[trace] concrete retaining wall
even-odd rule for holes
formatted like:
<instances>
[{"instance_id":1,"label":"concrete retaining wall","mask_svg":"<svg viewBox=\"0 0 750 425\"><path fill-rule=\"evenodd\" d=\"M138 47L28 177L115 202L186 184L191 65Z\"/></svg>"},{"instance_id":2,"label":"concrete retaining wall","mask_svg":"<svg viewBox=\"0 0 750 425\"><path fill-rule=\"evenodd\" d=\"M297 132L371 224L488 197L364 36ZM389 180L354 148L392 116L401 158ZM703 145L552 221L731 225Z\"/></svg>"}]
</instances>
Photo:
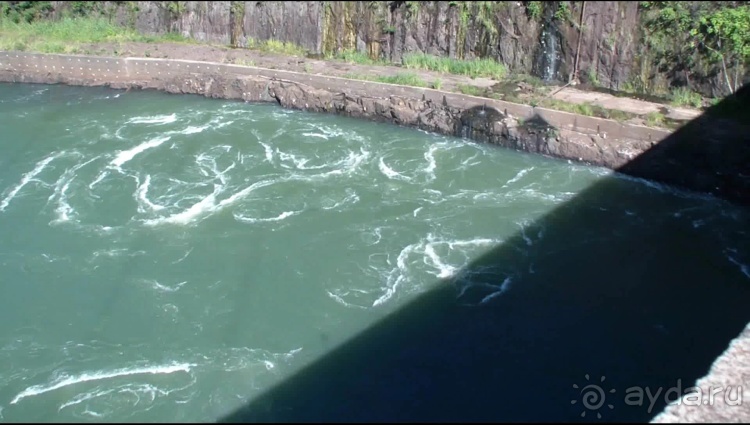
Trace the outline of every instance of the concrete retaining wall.
<instances>
[{"instance_id":1,"label":"concrete retaining wall","mask_svg":"<svg viewBox=\"0 0 750 425\"><path fill-rule=\"evenodd\" d=\"M0 52L0 70L55 77L62 79L86 79L92 82L119 82L152 78L183 76L187 74L238 75L251 75L299 82L318 89L334 91L338 88L344 88L347 95L389 98L395 96L428 100L438 104L446 103L460 109L468 109L476 106L485 105L511 116L524 119L537 115L554 127L589 134L599 134L611 139L625 138L650 142L659 140L669 134L669 131L621 123L616 121L579 115L542 108L424 88L407 87L381 83L351 80L335 77L235 65L210 63L184 60L141 58L117 58L43 54L20 52Z\"/></svg>"},{"instance_id":2,"label":"concrete retaining wall","mask_svg":"<svg viewBox=\"0 0 750 425\"><path fill-rule=\"evenodd\" d=\"M668 138L670 131L620 123L616 121L425 88L410 87L298 72L198 61L150 58L115 58L95 56L61 55L15 52L0 52L0 81L81 85L108 85L114 88L142 88L254 102L272 102L288 108L337 114L419 128L423 130L496 144L508 148L607 167L632 175L750 203L750 170L743 164L750 151L730 137L706 144L706 140L714 140L718 128L739 136L747 132L743 129L733 129L712 119L702 119L698 125L689 124L678 131L683 136Z\"/></svg>"}]
</instances>

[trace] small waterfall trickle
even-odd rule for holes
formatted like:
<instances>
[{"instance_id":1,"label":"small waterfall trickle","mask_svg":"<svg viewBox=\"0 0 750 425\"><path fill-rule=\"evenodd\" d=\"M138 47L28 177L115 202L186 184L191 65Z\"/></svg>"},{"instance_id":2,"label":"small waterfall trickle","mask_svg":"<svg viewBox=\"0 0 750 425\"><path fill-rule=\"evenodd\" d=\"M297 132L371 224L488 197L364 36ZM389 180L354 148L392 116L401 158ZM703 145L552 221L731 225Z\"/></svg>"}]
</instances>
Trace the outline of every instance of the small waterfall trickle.
<instances>
[{"instance_id":1,"label":"small waterfall trickle","mask_svg":"<svg viewBox=\"0 0 750 425\"><path fill-rule=\"evenodd\" d=\"M546 82L557 80L560 63L560 50L561 38L555 22L554 13L554 8L550 6L546 6L542 24L542 29L540 35L540 47L537 52L535 67L536 75Z\"/></svg>"},{"instance_id":2,"label":"small waterfall trickle","mask_svg":"<svg viewBox=\"0 0 750 425\"><path fill-rule=\"evenodd\" d=\"M461 124L459 135L461 138L466 139L471 139L473 128L472 130L471 122L467 125Z\"/></svg>"},{"instance_id":3,"label":"small waterfall trickle","mask_svg":"<svg viewBox=\"0 0 750 425\"><path fill-rule=\"evenodd\" d=\"M474 107L464 111L457 123L455 134L459 137L473 140L486 141L492 127L496 123L502 121L505 116L495 108L484 105Z\"/></svg>"},{"instance_id":4,"label":"small waterfall trickle","mask_svg":"<svg viewBox=\"0 0 750 425\"><path fill-rule=\"evenodd\" d=\"M556 31L548 27L543 29L541 39L542 37L542 79L545 81L551 81L555 79L559 62L559 56L558 45L559 41L556 35Z\"/></svg>"}]
</instances>

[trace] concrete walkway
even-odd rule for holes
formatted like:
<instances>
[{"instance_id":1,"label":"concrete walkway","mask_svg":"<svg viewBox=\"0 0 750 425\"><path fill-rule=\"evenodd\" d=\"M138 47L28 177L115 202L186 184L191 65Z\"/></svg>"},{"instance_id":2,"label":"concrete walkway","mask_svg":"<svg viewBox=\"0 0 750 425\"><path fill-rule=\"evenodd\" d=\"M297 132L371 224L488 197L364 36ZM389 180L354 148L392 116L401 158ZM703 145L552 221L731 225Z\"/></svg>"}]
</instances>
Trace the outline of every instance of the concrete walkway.
<instances>
[{"instance_id":1,"label":"concrete walkway","mask_svg":"<svg viewBox=\"0 0 750 425\"><path fill-rule=\"evenodd\" d=\"M594 92L587 92L568 87L567 86L551 97L567 102L579 104L587 102L601 107L623 111L638 115L643 115L655 112L661 112L665 109L667 118L682 121L689 121L701 115L702 111L694 109L669 106L636 99L621 97L617 97L609 94Z\"/></svg>"},{"instance_id":2,"label":"concrete walkway","mask_svg":"<svg viewBox=\"0 0 750 425\"><path fill-rule=\"evenodd\" d=\"M387 65L364 65L349 63L338 60L324 60L274 54L242 49L233 49L216 46L173 43L132 43L102 43L83 46L83 53L125 57L147 57L192 60L255 66L267 68L341 77L349 74L367 76L395 75L406 72L415 74L428 83L433 83L439 79L442 91L458 91L459 86L468 85L480 88L489 88L500 82L489 78L471 78L467 76L447 74L429 71L408 69L399 66ZM550 94L558 90L552 97L559 100L576 104L590 103L608 109L618 110L641 116L654 112L666 112L668 118L680 121L688 121L700 115L703 111L686 108L680 108L629 98L619 97L604 93L584 91L570 87L548 87Z\"/></svg>"}]
</instances>

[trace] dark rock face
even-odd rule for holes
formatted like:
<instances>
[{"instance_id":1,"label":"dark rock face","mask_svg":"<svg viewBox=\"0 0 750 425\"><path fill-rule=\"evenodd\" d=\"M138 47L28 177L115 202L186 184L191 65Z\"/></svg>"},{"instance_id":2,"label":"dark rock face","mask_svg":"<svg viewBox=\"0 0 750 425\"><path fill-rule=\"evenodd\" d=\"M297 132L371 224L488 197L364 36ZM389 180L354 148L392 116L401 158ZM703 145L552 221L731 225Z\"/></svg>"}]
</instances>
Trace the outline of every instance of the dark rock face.
<instances>
[{"instance_id":1,"label":"dark rock face","mask_svg":"<svg viewBox=\"0 0 750 425\"><path fill-rule=\"evenodd\" d=\"M630 79L634 72L634 57L640 44L638 2L611 1L586 2L586 7L581 34L581 43L579 55L579 75L582 80L589 82L593 79L603 86L618 90ZM578 40L578 31L576 26L560 25L562 34L565 63L569 70L573 69ZM577 23L580 18L580 5L574 4L572 10L572 19Z\"/></svg>"},{"instance_id":2,"label":"dark rock face","mask_svg":"<svg viewBox=\"0 0 750 425\"><path fill-rule=\"evenodd\" d=\"M621 90L634 81L648 81L649 88L658 87L665 89L671 84L687 84L694 90L711 97L729 95L717 66L690 70L690 77L678 69L658 69L643 40L643 15L638 2L621 1L477 2L422 1L418 2L392 1L333 1L263 2L216 1L142 2L101 2L106 10L115 10L113 18L121 24L130 25L142 32L156 34L172 31L203 41L244 46L251 40L274 40L294 43L317 55L354 50L398 64L406 53L422 53L453 58L473 59L479 57L493 58L505 64L511 72L536 75L541 78L567 82L577 68L580 81L615 90ZM65 8L65 2L52 2L57 11ZM535 3L539 9L532 13L530 3Z\"/></svg>"},{"instance_id":3,"label":"dark rock face","mask_svg":"<svg viewBox=\"0 0 750 425\"><path fill-rule=\"evenodd\" d=\"M324 10L322 6L323 2L305 1L293 2L275 1L265 2L244 2L244 18L242 22L242 30L246 43L249 38L257 40L266 40L273 39L297 44L313 52L321 52L323 38L320 30L323 26Z\"/></svg>"}]
</instances>

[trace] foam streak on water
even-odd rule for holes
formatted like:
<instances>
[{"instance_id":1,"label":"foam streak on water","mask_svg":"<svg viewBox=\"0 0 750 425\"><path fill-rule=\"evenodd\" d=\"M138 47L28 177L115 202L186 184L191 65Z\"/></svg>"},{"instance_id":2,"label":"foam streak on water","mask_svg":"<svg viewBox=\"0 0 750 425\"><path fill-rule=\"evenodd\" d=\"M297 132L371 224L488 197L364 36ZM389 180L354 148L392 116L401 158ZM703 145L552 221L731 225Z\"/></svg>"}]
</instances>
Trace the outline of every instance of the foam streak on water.
<instances>
[{"instance_id":1,"label":"foam streak on water","mask_svg":"<svg viewBox=\"0 0 750 425\"><path fill-rule=\"evenodd\" d=\"M119 168L126 163L131 160L137 155L149 149L156 148L171 138L168 136L160 136L142 143L128 150L119 152L116 157L112 160L111 165L116 168Z\"/></svg>"},{"instance_id":2,"label":"foam streak on water","mask_svg":"<svg viewBox=\"0 0 750 425\"><path fill-rule=\"evenodd\" d=\"M167 115L161 115L145 117L136 117L132 118L127 121L128 124L167 124L175 122L178 119L175 113Z\"/></svg>"},{"instance_id":3,"label":"foam streak on water","mask_svg":"<svg viewBox=\"0 0 750 425\"><path fill-rule=\"evenodd\" d=\"M5 211L12 200L21 190L39 174L43 171L48 164L61 155L60 152L49 156L38 162L32 170L22 176L21 181L16 186L12 188L0 203L0 211Z\"/></svg>"},{"instance_id":4,"label":"foam streak on water","mask_svg":"<svg viewBox=\"0 0 750 425\"><path fill-rule=\"evenodd\" d=\"M48 384L37 385L29 387L14 397L9 404L15 404L25 398L39 395L65 387L91 381L103 380L132 375L147 374L168 374L180 372L190 372L191 367L195 366L194 364L182 363L173 363L164 365L144 367L125 368L106 371L87 372L76 376L65 377Z\"/></svg>"}]
</instances>

